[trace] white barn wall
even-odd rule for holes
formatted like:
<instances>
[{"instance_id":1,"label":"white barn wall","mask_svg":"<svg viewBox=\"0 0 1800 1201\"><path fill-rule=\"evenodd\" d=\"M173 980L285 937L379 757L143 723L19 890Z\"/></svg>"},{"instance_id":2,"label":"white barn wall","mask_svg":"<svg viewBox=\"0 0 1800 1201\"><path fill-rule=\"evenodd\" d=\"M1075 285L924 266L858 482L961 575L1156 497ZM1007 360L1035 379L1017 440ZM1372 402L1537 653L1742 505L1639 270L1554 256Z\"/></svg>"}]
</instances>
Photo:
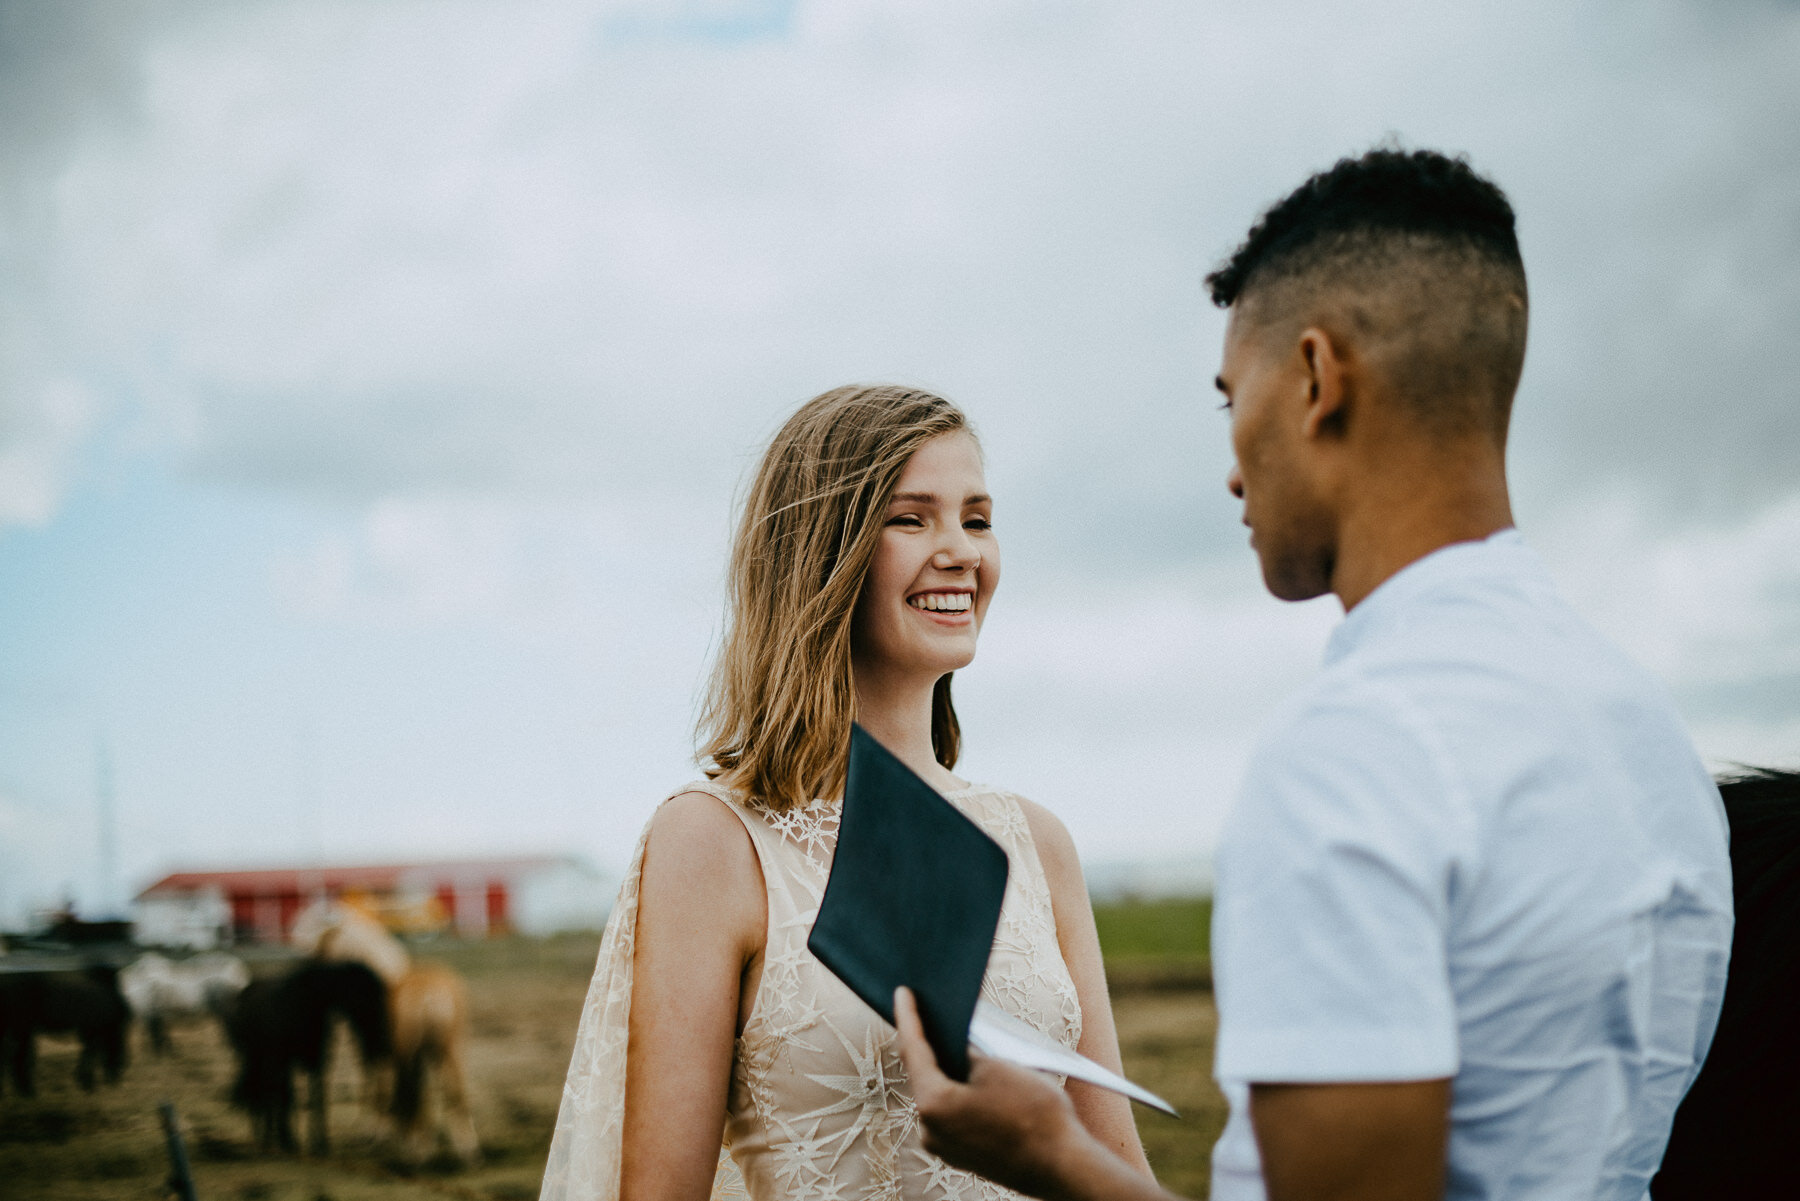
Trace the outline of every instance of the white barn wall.
<instances>
[{"instance_id":1,"label":"white barn wall","mask_svg":"<svg viewBox=\"0 0 1800 1201\"><path fill-rule=\"evenodd\" d=\"M133 905L134 940L143 945L209 950L216 948L227 939L231 924L230 908L221 891L216 888L139 898Z\"/></svg>"},{"instance_id":2,"label":"white barn wall","mask_svg":"<svg viewBox=\"0 0 1800 1201\"><path fill-rule=\"evenodd\" d=\"M573 930L597 930L603 927L614 897L616 883L605 874L582 862L571 859L521 874L514 879L510 914L512 925L519 933L538 936Z\"/></svg>"}]
</instances>

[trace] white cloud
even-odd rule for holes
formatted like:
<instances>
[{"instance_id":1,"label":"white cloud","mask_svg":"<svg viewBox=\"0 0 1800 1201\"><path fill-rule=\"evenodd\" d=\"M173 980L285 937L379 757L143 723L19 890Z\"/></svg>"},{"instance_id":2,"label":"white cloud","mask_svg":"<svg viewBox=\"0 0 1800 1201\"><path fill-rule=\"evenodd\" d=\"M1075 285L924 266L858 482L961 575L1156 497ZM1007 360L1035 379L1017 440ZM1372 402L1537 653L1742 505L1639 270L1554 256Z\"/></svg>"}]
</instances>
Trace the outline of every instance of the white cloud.
<instances>
[{"instance_id":1,"label":"white cloud","mask_svg":"<svg viewBox=\"0 0 1800 1201\"><path fill-rule=\"evenodd\" d=\"M1064 816L1085 854L1106 859L1209 850L1259 729L1282 699L1312 676L1339 611L1334 600L1284 605L1261 593L1252 554L1244 549L1234 571L1213 578L1177 577L1147 587L1068 579L1052 590L997 596L984 631L981 654L956 682L972 773L1029 794Z\"/></svg>"},{"instance_id":2,"label":"white cloud","mask_svg":"<svg viewBox=\"0 0 1800 1201\"><path fill-rule=\"evenodd\" d=\"M1723 496L1767 497L1756 471L1796 411L1757 334L1800 318L1792 220L1797 168L1779 135L1800 112L1791 64L1800 18L1779 8L1724 14L1675 4L1623 25L1601 7L1487 14L1291 4L1229 14L1191 6L830 5L770 6L626 6L626 25L665 33L618 40L619 8L596 3L273 7L200 9L132 36L129 102L93 68L42 81L64 110L129 105L130 121L66 120L11 185L48 213L18 286L54 312L53 336L0 368L88 372L103 394L150 403L202 476L367 500L402 491L545 489L588 496L671 477L685 461L716 472L782 408L843 377L902 374L952 387L1040 466L1063 454L1068 430L1106 409L1120 434L1099 449L1175 476L1187 457L1155 436L1169 409L1203 394L1212 348L1194 337L1201 272L1265 204L1310 169L1389 130L1471 151L1519 198L1541 317L1521 415L1521 456L1554 483L1578 473L1645 475L1660 492L1699 446ZM1729 392L1731 406L1694 403L1709 379ZM1276 45L1288 69L1267 79Z\"/></svg>"},{"instance_id":3,"label":"white cloud","mask_svg":"<svg viewBox=\"0 0 1800 1201\"><path fill-rule=\"evenodd\" d=\"M504 517L489 507L456 502L436 503L419 500L386 500L369 508L353 537L329 534L300 554L279 558L274 567L274 583L283 598L300 610L314 615L408 626L490 615L516 600L518 567L515 561L515 541Z\"/></svg>"},{"instance_id":4,"label":"white cloud","mask_svg":"<svg viewBox=\"0 0 1800 1201\"><path fill-rule=\"evenodd\" d=\"M1665 529L1645 503L1614 494L1566 515L1546 534L1546 547L1579 605L1644 663L1680 686L1703 687L1736 680L1748 684L1770 675L1800 679L1800 495L1781 501L1740 521Z\"/></svg>"},{"instance_id":5,"label":"white cloud","mask_svg":"<svg viewBox=\"0 0 1800 1201\"><path fill-rule=\"evenodd\" d=\"M0 783L0 929L23 929L33 914L56 907L71 896L91 902L98 890L94 856L77 851L71 855L71 839L80 838L83 849L93 846L92 821L73 820L41 803L34 803L4 781Z\"/></svg>"},{"instance_id":6,"label":"white cloud","mask_svg":"<svg viewBox=\"0 0 1800 1201\"><path fill-rule=\"evenodd\" d=\"M111 430L127 428L211 496L297 497L313 519L268 554L267 581L286 619L392 655L485 654L495 693L425 719L398 750L353 729L339 783L397 838L451 794L473 808L508 784L487 762L569 754L568 784L538 765L520 787L558 831L637 819L672 769L717 606L729 494L778 417L810 393L851 378L903 378L938 387L967 404L986 437L1010 579L977 665L963 681L973 767L1053 803L1101 854L1144 835L1115 817L1128 804L1171 841L1206 844L1261 717L1313 668L1330 607L1283 608L1262 596L1229 498L1223 424L1207 411L1219 326L1198 281L1264 206L1313 170L1388 133L1468 153L1514 196L1533 285L1535 326L1511 458L1527 528L1586 611L1672 683L1714 757L1798 749L1794 454L1800 410L1776 344L1800 322L1799 9L1763 4L1428 6L1313 4L606 3L0 7L0 526L50 522ZM371 730L427 704L406 691L478 686L374 651L316 675ZM560 712L597 725L543 740Z\"/></svg>"},{"instance_id":7,"label":"white cloud","mask_svg":"<svg viewBox=\"0 0 1800 1201\"><path fill-rule=\"evenodd\" d=\"M8 525L43 526L59 509L68 488L70 475L84 443L95 426L99 407L88 388L78 381L64 378L33 386L17 380L10 395L0 395L0 529Z\"/></svg>"},{"instance_id":8,"label":"white cloud","mask_svg":"<svg viewBox=\"0 0 1800 1201\"><path fill-rule=\"evenodd\" d=\"M1617 491L1568 510L1533 534L1574 603L1604 632L1668 683L1690 722L1701 750L1717 768L1737 763L1800 766L1800 497L1788 497L1740 519L1667 527L1658 504Z\"/></svg>"}]
</instances>

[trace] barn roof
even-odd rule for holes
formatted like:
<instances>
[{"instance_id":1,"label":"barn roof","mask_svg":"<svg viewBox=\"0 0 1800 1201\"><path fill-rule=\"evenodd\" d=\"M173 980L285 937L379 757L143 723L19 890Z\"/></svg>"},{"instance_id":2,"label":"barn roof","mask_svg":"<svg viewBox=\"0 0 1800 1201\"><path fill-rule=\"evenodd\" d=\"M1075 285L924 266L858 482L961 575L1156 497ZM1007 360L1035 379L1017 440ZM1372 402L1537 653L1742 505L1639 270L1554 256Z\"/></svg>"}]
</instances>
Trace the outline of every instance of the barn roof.
<instances>
[{"instance_id":1,"label":"barn roof","mask_svg":"<svg viewBox=\"0 0 1800 1201\"><path fill-rule=\"evenodd\" d=\"M191 892L215 887L226 893L303 893L318 890L367 889L390 890L404 883L423 882L427 884L507 880L553 867L581 863L575 857L564 855L534 855L493 858L429 860L375 864L223 870L186 870L169 873L136 894L138 899Z\"/></svg>"}]
</instances>

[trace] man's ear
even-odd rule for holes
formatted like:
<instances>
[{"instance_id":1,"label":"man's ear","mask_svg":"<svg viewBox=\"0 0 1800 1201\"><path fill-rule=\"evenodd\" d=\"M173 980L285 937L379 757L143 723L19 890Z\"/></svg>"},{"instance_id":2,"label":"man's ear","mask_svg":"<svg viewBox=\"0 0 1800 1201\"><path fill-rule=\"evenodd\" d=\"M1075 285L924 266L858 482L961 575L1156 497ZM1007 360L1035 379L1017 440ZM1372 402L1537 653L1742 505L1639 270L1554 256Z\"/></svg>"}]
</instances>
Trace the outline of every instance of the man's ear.
<instances>
[{"instance_id":1,"label":"man's ear","mask_svg":"<svg viewBox=\"0 0 1800 1201\"><path fill-rule=\"evenodd\" d=\"M1301 433L1308 438L1342 437L1349 417L1349 390L1346 364L1328 333L1314 325L1303 330L1299 337L1298 349L1308 388L1307 404Z\"/></svg>"}]
</instances>

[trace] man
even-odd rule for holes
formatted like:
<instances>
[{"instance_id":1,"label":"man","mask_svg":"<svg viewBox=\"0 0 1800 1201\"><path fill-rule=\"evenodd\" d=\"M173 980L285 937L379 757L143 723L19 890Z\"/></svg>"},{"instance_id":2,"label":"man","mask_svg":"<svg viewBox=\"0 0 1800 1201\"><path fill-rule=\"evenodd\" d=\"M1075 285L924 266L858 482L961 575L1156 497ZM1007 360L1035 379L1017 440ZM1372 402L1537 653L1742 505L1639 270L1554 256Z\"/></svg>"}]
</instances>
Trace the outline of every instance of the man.
<instances>
[{"instance_id":1,"label":"man","mask_svg":"<svg viewBox=\"0 0 1800 1201\"><path fill-rule=\"evenodd\" d=\"M1461 160L1385 148L1337 164L1270 209L1208 286L1230 313L1218 385L1226 398L1237 465L1230 475L1270 592L1289 601L1335 592L1346 610L1318 678L1280 712L1256 750L1220 845L1213 946L1220 1020L1216 1070L1233 1112L1214 1154L1214 1199L1643 1198L1676 1107L1702 1061L1718 1015L1731 930L1731 889L1721 802L1663 690L1589 629L1565 604L1513 526L1503 462L1506 432L1526 342L1526 284L1508 201ZM1013 1065L983 1060L965 1086L939 1074L902 993L902 1046L929 1144L949 1159L1046 1198L1166 1197L1085 1135L1058 1089Z\"/></svg>"}]
</instances>

